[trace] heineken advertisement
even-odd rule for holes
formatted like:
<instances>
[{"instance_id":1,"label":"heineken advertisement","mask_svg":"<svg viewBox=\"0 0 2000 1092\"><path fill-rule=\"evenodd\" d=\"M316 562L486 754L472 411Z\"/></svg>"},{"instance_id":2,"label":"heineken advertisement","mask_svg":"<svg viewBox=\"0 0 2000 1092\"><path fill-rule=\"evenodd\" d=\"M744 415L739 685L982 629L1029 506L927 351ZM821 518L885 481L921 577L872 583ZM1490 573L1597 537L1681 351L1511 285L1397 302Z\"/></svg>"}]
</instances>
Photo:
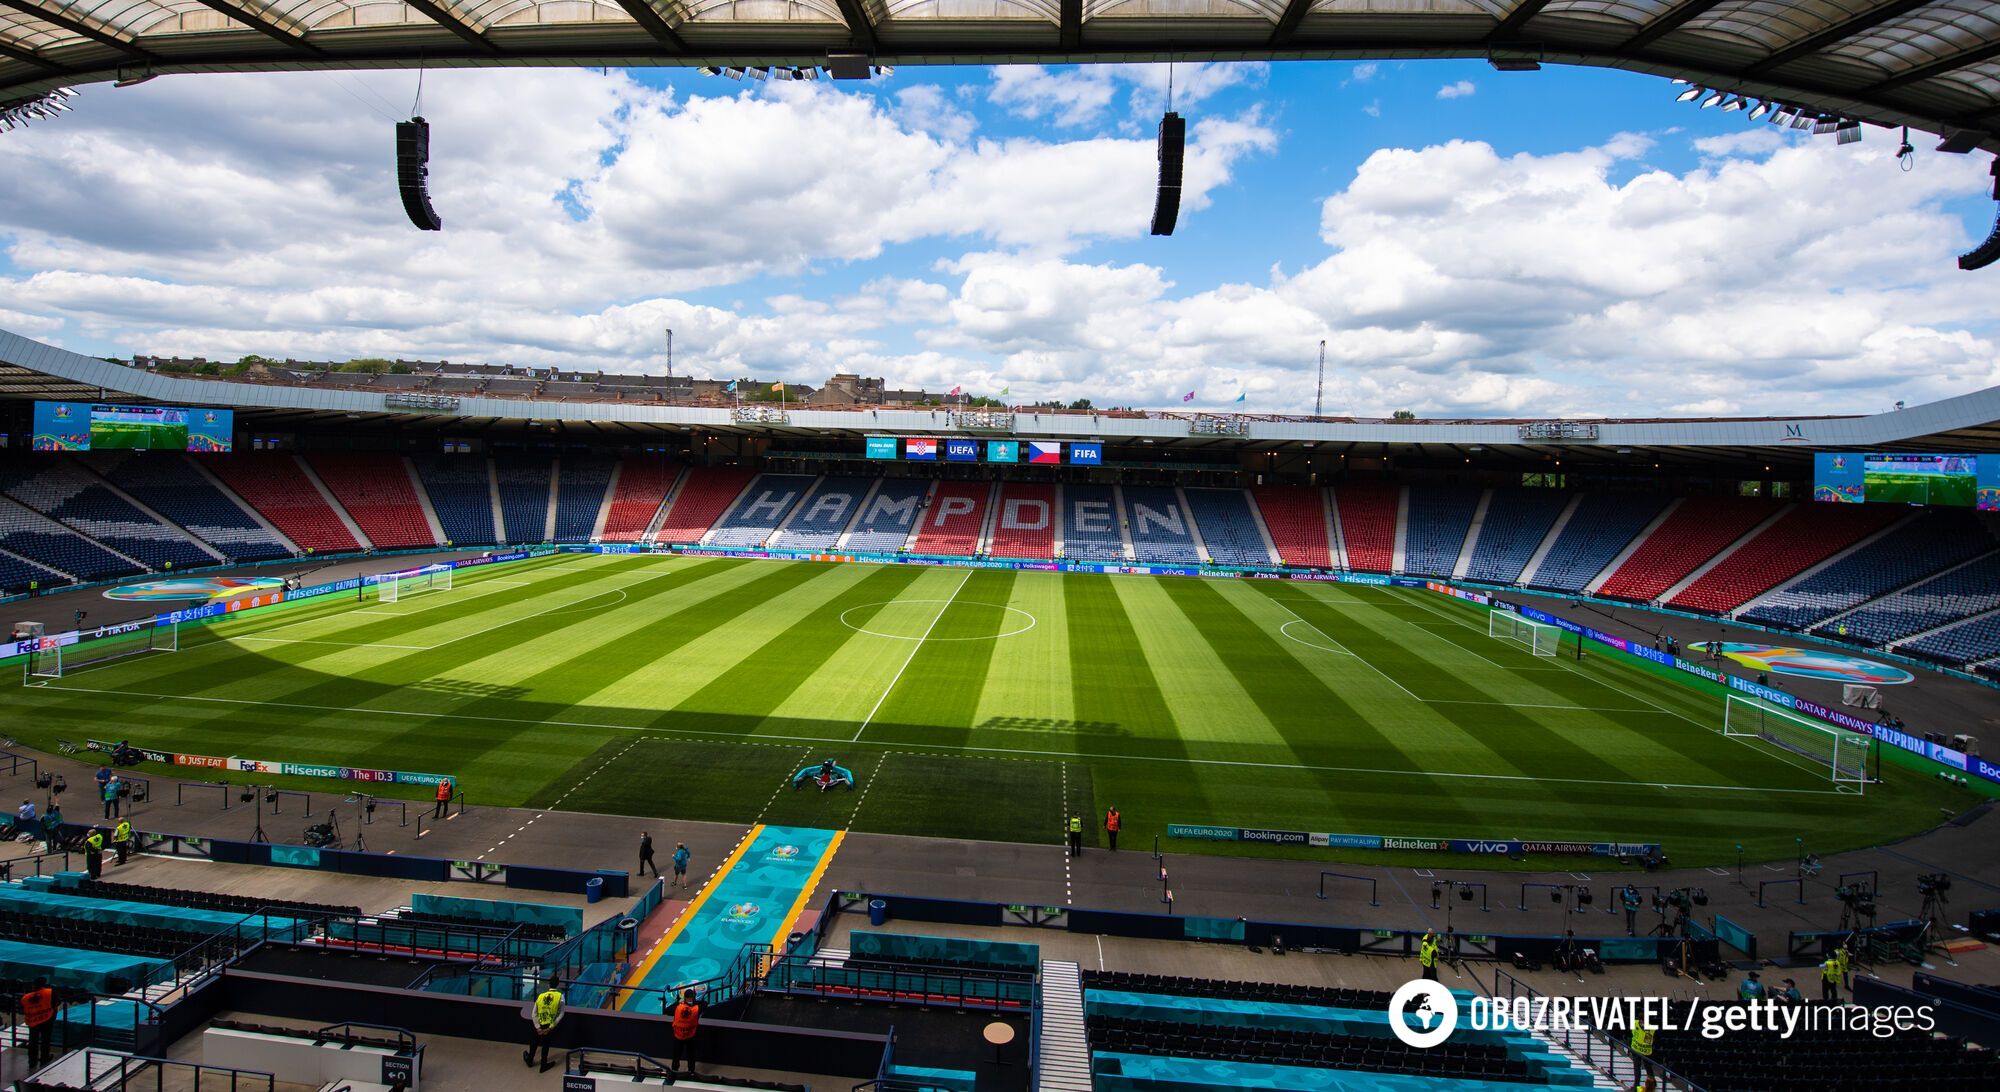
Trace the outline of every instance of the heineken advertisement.
<instances>
[{"instance_id":1,"label":"heineken advertisement","mask_svg":"<svg viewBox=\"0 0 2000 1092\"><path fill-rule=\"evenodd\" d=\"M342 780L414 785L433 785L452 780L448 776L439 774L357 768L335 765L287 762L235 757L217 757L163 751L128 742L125 744L139 753L147 761L187 768L275 775L317 777ZM87 750L109 754L120 745L116 742L91 739L86 741Z\"/></svg>"},{"instance_id":2,"label":"heineken advertisement","mask_svg":"<svg viewBox=\"0 0 2000 1092\"><path fill-rule=\"evenodd\" d=\"M1659 849L1658 843L1635 843L1548 841L1509 839L1471 839L1419 836L1365 835L1169 823L1166 831L1170 839L1240 842L1258 844L1381 850L1407 850L1511 856L1531 855L1640 856Z\"/></svg>"}]
</instances>

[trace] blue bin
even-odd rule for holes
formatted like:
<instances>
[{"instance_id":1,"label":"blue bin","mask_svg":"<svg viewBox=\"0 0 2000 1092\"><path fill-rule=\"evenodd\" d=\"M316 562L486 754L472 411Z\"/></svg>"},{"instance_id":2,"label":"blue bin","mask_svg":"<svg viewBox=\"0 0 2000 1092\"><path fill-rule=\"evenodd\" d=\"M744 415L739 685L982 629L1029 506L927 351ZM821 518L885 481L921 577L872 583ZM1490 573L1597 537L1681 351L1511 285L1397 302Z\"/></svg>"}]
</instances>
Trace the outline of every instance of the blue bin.
<instances>
[{"instance_id":1,"label":"blue bin","mask_svg":"<svg viewBox=\"0 0 2000 1092\"><path fill-rule=\"evenodd\" d=\"M887 916L887 910L886 901L882 899L871 899L868 906L868 913L870 925L874 927L881 927L885 923Z\"/></svg>"},{"instance_id":2,"label":"blue bin","mask_svg":"<svg viewBox=\"0 0 2000 1092\"><path fill-rule=\"evenodd\" d=\"M602 877L593 877L585 883L586 902L590 904L598 903L603 896L603 889L604 883Z\"/></svg>"}]
</instances>

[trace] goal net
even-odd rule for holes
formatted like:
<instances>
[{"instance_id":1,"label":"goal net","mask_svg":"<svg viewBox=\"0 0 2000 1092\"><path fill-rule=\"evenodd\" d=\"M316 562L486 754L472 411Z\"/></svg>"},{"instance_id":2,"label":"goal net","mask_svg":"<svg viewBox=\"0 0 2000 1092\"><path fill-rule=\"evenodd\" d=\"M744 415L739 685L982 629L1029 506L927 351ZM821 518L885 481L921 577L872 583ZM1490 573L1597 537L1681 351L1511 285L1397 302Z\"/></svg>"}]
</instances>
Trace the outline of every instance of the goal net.
<instances>
[{"instance_id":1,"label":"goal net","mask_svg":"<svg viewBox=\"0 0 2000 1092\"><path fill-rule=\"evenodd\" d=\"M379 601L384 603L397 602L404 598L430 591L451 591L454 568L441 565L403 572L381 575L375 578L374 587Z\"/></svg>"},{"instance_id":2,"label":"goal net","mask_svg":"<svg viewBox=\"0 0 2000 1092\"><path fill-rule=\"evenodd\" d=\"M1867 781L1866 764L1869 742L1867 737L1825 724L1763 702L1731 695L1727 699L1722 733L1727 737L1756 738L1827 768L1836 787L1846 791L1862 792Z\"/></svg>"},{"instance_id":3,"label":"goal net","mask_svg":"<svg viewBox=\"0 0 2000 1092\"><path fill-rule=\"evenodd\" d=\"M150 625L127 632L85 636L72 644L42 648L28 654L24 662L24 684L35 685L58 679L88 667L149 652L178 652L178 622L161 625Z\"/></svg>"},{"instance_id":4,"label":"goal net","mask_svg":"<svg viewBox=\"0 0 2000 1092\"><path fill-rule=\"evenodd\" d=\"M1535 656L1557 656L1563 630L1557 627L1533 621L1509 611L1494 610L1489 613L1489 636L1497 639L1512 640L1528 646Z\"/></svg>"}]
</instances>

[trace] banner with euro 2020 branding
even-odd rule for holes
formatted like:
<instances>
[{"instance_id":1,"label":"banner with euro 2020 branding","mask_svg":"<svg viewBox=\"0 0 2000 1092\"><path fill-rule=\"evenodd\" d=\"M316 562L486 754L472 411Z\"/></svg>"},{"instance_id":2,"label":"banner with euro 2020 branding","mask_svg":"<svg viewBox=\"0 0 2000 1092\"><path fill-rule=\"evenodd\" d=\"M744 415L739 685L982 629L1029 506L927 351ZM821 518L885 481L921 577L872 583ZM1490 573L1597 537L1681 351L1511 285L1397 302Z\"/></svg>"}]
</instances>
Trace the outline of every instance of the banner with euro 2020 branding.
<instances>
[{"instance_id":1,"label":"banner with euro 2020 branding","mask_svg":"<svg viewBox=\"0 0 2000 1092\"><path fill-rule=\"evenodd\" d=\"M1660 848L1657 843L1631 843L1506 839L1475 839L1398 835L1370 835L1249 828L1201 824L1168 823L1167 836L1172 840L1231 841L1255 844L1454 853L1510 856L1537 855L1572 856L1643 856Z\"/></svg>"},{"instance_id":2,"label":"banner with euro 2020 branding","mask_svg":"<svg viewBox=\"0 0 2000 1092\"><path fill-rule=\"evenodd\" d=\"M186 768L272 775L315 777L386 784L432 785L453 780L446 775L417 772L368 769L335 765L262 760L237 756L219 757L158 750L135 744L125 744L140 752L147 760ZM116 749L119 743L90 738L85 745L87 750L108 753Z\"/></svg>"}]
</instances>

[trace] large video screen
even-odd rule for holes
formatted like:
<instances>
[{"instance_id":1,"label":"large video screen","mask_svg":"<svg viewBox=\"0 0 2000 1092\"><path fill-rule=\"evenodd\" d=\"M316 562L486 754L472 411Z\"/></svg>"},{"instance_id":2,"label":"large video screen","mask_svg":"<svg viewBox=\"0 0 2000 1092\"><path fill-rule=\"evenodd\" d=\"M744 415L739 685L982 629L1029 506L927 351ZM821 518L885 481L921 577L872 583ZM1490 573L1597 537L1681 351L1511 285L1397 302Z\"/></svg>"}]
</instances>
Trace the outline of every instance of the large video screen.
<instances>
[{"instance_id":1,"label":"large video screen","mask_svg":"<svg viewBox=\"0 0 2000 1092\"><path fill-rule=\"evenodd\" d=\"M61 402L35 402L33 450L70 451L152 449L224 454L233 450L233 410L163 406L138 406Z\"/></svg>"},{"instance_id":2,"label":"large video screen","mask_svg":"<svg viewBox=\"0 0 2000 1092\"><path fill-rule=\"evenodd\" d=\"M1979 455L1880 453L1818 453L1815 458L1814 499L1837 503L1892 503L1975 508L2000 511L2000 455Z\"/></svg>"}]
</instances>

